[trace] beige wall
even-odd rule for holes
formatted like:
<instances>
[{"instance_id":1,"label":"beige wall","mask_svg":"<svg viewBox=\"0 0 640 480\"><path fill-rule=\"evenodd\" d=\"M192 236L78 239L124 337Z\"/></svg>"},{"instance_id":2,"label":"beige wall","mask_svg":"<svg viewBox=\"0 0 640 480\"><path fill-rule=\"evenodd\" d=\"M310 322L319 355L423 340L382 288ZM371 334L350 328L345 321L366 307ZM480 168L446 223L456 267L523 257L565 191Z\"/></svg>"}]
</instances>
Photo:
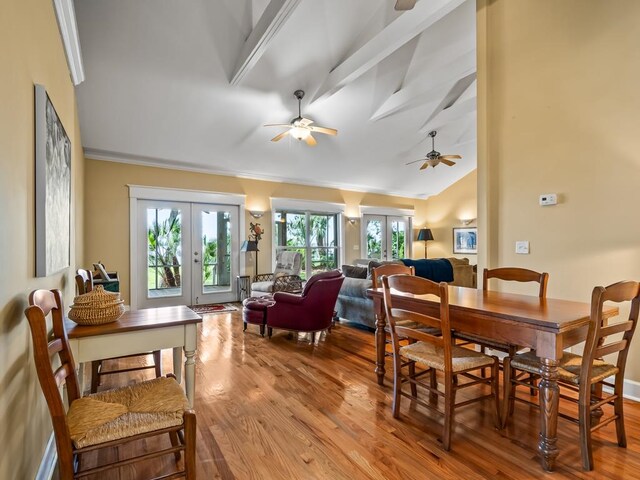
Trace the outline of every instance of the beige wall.
<instances>
[{"instance_id":1,"label":"beige wall","mask_svg":"<svg viewBox=\"0 0 640 480\"><path fill-rule=\"evenodd\" d=\"M262 181L231 177L86 159L85 192L86 196L85 213L86 236L85 241L85 265L101 260L111 270L118 270L123 296L129 303L129 199L128 184L239 194L246 195L246 210L258 210L267 212L258 222L266 229L260 245L259 262L261 273L270 271L272 246L272 217L270 211L270 197L341 203L346 205L345 216L358 216L359 205L415 209L417 221L423 221L426 201L406 198L326 188ZM360 245L360 221L352 225L345 221L345 258L348 263L361 256L361 252L353 249L354 245ZM254 257L247 257L247 274L253 274ZM247 235L250 221L257 222L246 212L246 230L243 235Z\"/></svg>"},{"instance_id":2,"label":"beige wall","mask_svg":"<svg viewBox=\"0 0 640 480\"><path fill-rule=\"evenodd\" d=\"M21 480L34 477L52 428L33 365L30 333L23 311L26 307L28 293L35 288L61 288L68 306L73 296L73 273L77 258L82 258L82 225L83 159L73 86L70 79L51 0L4 0L0 5L0 173L0 263L2 270L0 277L0 446L0 478ZM34 82L45 86L72 143L72 268L46 278L34 278L35 265L34 258Z\"/></svg>"},{"instance_id":3,"label":"beige wall","mask_svg":"<svg viewBox=\"0 0 640 480\"><path fill-rule=\"evenodd\" d=\"M476 255L453 255L453 227L465 227L460 220L475 220L477 216L477 174L475 170L436 196L429 198L426 203L426 214L424 227L430 228L435 240L428 242L428 258L455 257L461 258L468 257L471 264L477 263ZM424 242L417 242L418 250L422 250L423 255ZM475 221L467 225L471 228L476 226Z\"/></svg>"},{"instance_id":4,"label":"beige wall","mask_svg":"<svg viewBox=\"0 0 640 480\"><path fill-rule=\"evenodd\" d=\"M516 265L551 273L548 296L589 301L592 287L626 279L640 279L640 223L636 209L640 201L640 137L639 133L640 91L637 84L640 77L640 3L636 0L597 1L569 0L482 0L478 2L479 140L479 226L490 239L491 248L481 251L480 260L483 265ZM626 377L640 381L640 339L635 338ZM544 193L558 193L560 201L557 206L539 207L538 196ZM530 240L530 255L515 255L515 240Z\"/></svg>"}]
</instances>

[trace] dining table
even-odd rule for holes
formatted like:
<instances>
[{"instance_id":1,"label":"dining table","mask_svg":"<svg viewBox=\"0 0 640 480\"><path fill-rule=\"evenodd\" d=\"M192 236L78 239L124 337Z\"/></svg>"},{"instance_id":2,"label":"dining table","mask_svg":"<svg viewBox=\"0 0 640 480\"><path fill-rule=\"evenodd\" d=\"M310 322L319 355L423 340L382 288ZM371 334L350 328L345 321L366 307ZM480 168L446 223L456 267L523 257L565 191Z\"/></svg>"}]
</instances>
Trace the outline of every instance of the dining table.
<instances>
[{"instance_id":1,"label":"dining table","mask_svg":"<svg viewBox=\"0 0 640 480\"><path fill-rule=\"evenodd\" d=\"M448 293L450 324L452 330L476 335L525 348L535 349L541 365L541 379L539 383L540 431L538 446L542 468L547 471L553 471L559 452L557 441L557 427L559 400L558 366L565 349L585 341L588 329L591 308L589 303L462 287L448 286ZM376 346L376 368L377 380L380 385L384 385L385 369L385 334L386 318L382 288L367 289L368 296L373 299L376 318L375 342ZM417 295L391 290L391 296L394 308L406 309L433 316L439 316L439 298L432 295ZM603 315L606 320L618 314L618 307L611 306L604 309Z\"/></svg>"}]
</instances>

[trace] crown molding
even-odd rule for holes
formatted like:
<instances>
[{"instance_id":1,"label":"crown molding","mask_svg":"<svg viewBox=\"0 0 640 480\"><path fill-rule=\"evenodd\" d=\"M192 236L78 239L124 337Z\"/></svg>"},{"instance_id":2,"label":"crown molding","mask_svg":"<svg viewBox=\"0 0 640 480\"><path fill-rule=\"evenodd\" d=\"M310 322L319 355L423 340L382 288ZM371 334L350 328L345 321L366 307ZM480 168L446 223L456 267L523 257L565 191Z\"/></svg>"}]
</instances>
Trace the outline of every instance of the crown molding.
<instances>
[{"instance_id":1,"label":"crown molding","mask_svg":"<svg viewBox=\"0 0 640 480\"><path fill-rule=\"evenodd\" d=\"M177 161L140 155L135 155L98 149L84 148L85 157L89 159L129 164L208 174L280 183L286 183L324 188L376 194L414 199L425 200L432 195L428 194L415 195L407 192L387 191L380 189L373 189L363 185L323 181L310 181L303 179L271 175L257 174L246 172L234 172L212 168L206 168L198 164L182 162L178 166Z\"/></svg>"},{"instance_id":2,"label":"crown molding","mask_svg":"<svg viewBox=\"0 0 640 480\"><path fill-rule=\"evenodd\" d=\"M54 0L54 5L59 29L63 43L67 60L68 66L73 83L76 86L83 82L85 78L75 13L73 0Z\"/></svg>"}]
</instances>

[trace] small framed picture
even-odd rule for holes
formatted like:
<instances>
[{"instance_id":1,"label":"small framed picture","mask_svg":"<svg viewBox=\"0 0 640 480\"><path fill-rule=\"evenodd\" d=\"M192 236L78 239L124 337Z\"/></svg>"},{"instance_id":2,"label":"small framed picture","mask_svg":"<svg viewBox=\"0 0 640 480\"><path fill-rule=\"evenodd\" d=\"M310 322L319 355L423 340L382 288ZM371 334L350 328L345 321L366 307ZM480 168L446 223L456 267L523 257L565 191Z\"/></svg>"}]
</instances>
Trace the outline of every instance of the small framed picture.
<instances>
[{"instance_id":1,"label":"small framed picture","mask_svg":"<svg viewBox=\"0 0 640 480\"><path fill-rule=\"evenodd\" d=\"M477 254L477 227L468 228L453 228L453 254Z\"/></svg>"}]
</instances>

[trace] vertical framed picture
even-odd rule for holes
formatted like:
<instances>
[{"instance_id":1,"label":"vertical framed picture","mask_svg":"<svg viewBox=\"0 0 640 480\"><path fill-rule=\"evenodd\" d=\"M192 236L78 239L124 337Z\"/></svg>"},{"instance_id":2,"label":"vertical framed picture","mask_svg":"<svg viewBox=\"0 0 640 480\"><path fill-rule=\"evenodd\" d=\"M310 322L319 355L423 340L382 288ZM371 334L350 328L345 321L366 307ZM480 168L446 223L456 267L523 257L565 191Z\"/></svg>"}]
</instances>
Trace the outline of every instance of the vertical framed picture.
<instances>
[{"instance_id":1,"label":"vertical framed picture","mask_svg":"<svg viewBox=\"0 0 640 480\"><path fill-rule=\"evenodd\" d=\"M453 228L453 254L477 254L477 227L473 227L469 228Z\"/></svg>"},{"instance_id":2,"label":"vertical framed picture","mask_svg":"<svg viewBox=\"0 0 640 480\"><path fill-rule=\"evenodd\" d=\"M71 143L54 107L43 86L35 84L35 214L36 277L48 276L70 266L71 208Z\"/></svg>"}]
</instances>

